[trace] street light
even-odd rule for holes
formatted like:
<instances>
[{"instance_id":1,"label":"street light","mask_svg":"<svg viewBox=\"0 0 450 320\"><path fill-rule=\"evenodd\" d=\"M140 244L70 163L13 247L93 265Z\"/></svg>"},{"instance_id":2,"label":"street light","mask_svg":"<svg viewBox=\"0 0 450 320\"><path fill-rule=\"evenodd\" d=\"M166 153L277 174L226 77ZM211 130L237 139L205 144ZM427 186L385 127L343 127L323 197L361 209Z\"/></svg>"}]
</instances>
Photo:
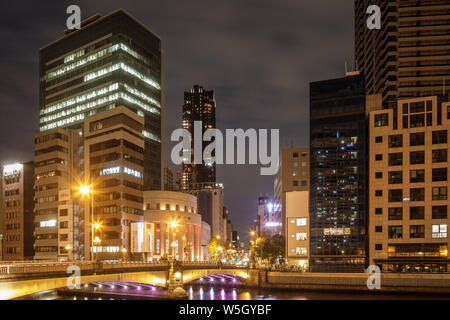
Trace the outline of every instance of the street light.
<instances>
[{"instance_id":1,"label":"street light","mask_svg":"<svg viewBox=\"0 0 450 320\"><path fill-rule=\"evenodd\" d=\"M79 192L83 195L85 196L91 193L91 233L92 231L91 238L91 259L93 262L94 258L94 235L95 229L99 230L100 226L98 223L94 223L94 187L93 183L89 185L84 184L79 187Z\"/></svg>"},{"instance_id":2,"label":"street light","mask_svg":"<svg viewBox=\"0 0 450 320\"><path fill-rule=\"evenodd\" d=\"M72 249L72 248L68 243L65 247L66 252L67 250L68 256L68 260L72 260L70 258L70 252Z\"/></svg>"}]
</instances>

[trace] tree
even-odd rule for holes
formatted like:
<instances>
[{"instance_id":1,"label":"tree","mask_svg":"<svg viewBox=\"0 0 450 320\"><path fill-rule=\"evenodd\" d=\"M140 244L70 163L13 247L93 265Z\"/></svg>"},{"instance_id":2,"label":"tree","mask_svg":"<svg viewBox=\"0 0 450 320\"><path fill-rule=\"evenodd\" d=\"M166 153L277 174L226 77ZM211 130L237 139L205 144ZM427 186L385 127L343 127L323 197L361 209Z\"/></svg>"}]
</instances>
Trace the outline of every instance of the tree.
<instances>
[{"instance_id":1,"label":"tree","mask_svg":"<svg viewBox=\"0 0 450 320\"><path fill-rule=\"evenodd\" d=\"M210 257L211 257L217 261L221 260L220 259L220 255L223 250L218 239L214 238L210 241L208 248L209 253Z\"/></svg>"},{"instance_id":2,"label":"tree","mask_svg":"<svg viewBox=\"0 0 450 320\"><path fill-rule=\"evenodd\" d=\"M257 238L253 245L253 252L255 256L259 258L261 262L265 260L267 263L272 264L276 262L276 261L284 256L285 248L285 240L283 236L279 235L276 235L270 238L261 237Z\"/></svg>"}]
</instances>

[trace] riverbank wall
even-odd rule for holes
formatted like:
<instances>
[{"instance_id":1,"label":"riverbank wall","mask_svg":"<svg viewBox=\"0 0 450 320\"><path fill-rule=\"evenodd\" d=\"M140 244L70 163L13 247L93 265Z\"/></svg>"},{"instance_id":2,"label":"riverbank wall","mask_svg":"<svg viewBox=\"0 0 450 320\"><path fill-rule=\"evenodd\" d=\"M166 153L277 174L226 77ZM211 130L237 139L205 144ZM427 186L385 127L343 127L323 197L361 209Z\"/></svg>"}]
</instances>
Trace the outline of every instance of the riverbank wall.
<instances>
[{"instance_id":1,"label":"riverbank wall","mask_svg":"<svg viewBox=\"0 0 450 320\"><path fill-rule=\"evenodd\" d=\"M358 292L401 293L450 294L450 274L411 274L389 273L382 273L378 275L373 275L362 273L308 273L286 272L276 272L256 270L248 270L249 276L245 283L249 287L265 289L276 289L306 291L325 291Z\"/></svg>"}]
</instances>

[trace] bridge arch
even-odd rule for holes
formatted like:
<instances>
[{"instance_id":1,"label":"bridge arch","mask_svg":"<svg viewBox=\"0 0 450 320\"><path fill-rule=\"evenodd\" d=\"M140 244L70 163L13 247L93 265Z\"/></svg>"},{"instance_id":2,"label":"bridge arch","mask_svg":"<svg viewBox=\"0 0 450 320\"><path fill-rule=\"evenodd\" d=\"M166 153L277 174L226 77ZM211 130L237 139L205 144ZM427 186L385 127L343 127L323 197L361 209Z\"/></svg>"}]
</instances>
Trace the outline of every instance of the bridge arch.
<instances>
[{"instance_id":1,"label":"bridge arch","mask_svg":"<svg viewBox=\"0 0 450 320\"><path fill-rule=\"evenodd\" d=\"M0 300L12 299L43 291L51 290L66 287L70 284L75 284L75 282L69 280L69 277L60 277L56 278L49 278L41 279L0 282ZM149 272L115 273L111 274L89 275L79 277L79 284L81 285L98 282L130 282L154 285L165 287L167 283L167 271L151 271Z\"/></svg>"},{"instance_id":2,"label":"bridge arch","mask_svg":"<svg viewBox=\"0 0 450 320\"><path fill-rule=\"evenodd\" d=\"M230 276L237 277L243 280L247 280L251 277L247 270L241 269L193 269L191 270L183 270L183 282L184 284L201 279L202 278L207 278L211 276Z\"/></svg>"}]
</instances>

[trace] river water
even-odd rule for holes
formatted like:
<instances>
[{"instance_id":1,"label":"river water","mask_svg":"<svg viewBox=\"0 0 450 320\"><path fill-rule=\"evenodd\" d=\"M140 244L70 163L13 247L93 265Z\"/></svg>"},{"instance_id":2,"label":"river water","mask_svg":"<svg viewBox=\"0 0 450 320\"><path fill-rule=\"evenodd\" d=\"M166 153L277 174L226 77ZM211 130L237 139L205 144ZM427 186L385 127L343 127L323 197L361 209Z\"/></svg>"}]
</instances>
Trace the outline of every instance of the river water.
<instances>
[{"instance_id":1,"label":"river water","mask_svg":"<svg viewBox=\"0 0 450 320\"><path fill-rule=\"evenodd\" d=\"M418 295L412 294L408 295L402 294L397 295L391 294L367 294L312 292L284 291L273 291L224 286L194 285L196 286L186 286L185 288L189 295L189 300L406 300L443 300L441 299L450 300L450 296L446 295ZM130 299L126 295L120 296L121 291L116 291L119 295L113 298L100 294L92 296L79 293L75 295L58 295L57 290L51 290L22 297L18 299L25 300L126 300ZM134 296L133 299L139 299L139 297Z\"/></svg>"}]
</instances>

